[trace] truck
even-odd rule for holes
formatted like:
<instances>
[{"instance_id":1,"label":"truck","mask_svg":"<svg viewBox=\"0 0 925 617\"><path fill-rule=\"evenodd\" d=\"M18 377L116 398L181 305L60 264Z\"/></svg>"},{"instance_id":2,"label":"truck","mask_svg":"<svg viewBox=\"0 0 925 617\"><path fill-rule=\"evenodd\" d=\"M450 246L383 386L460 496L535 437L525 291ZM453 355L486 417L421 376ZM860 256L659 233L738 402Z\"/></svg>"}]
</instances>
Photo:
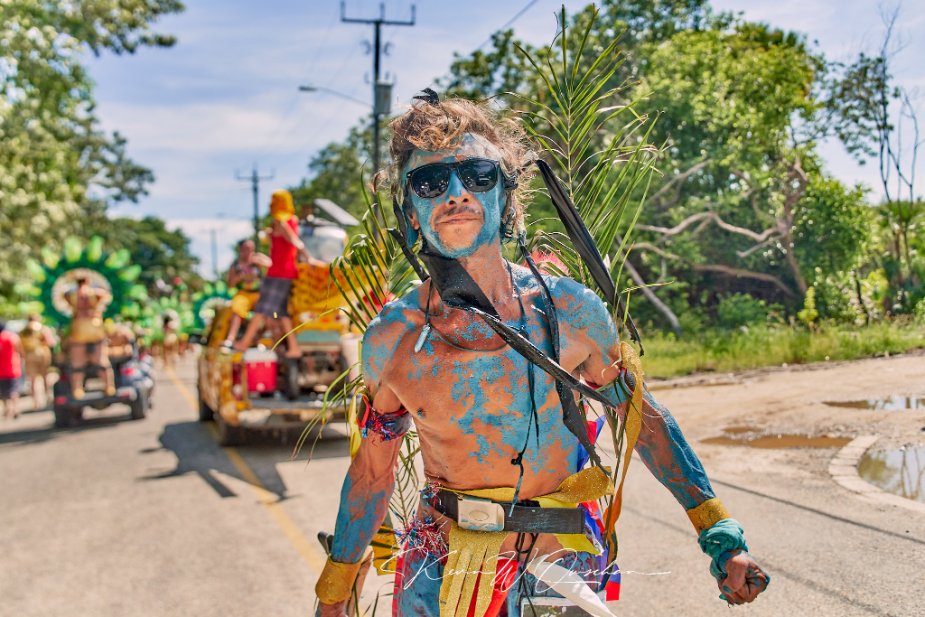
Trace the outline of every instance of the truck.
<instances>
[{"instance_id":1,"label":"truck","mask_svg":"<svg viewBox=\"0 0 925 617\"><path fill-rule=\"evenodd\" d=\"M314 204L332 220L312 216L300 221L300 235L310 254L321 263L298 263L299 276L294 280L289 309L297 331L288 335L296 337L303 355L297 359L288 359L272 337L259 338L255 346L243 352L226 350L222 345L228 331L232 313L230 303L218 306L209 327L199 338L200 347L197 382L200 422L215 421L220 444L224 446L240 445L252 431L303 429L311 423L324 422L347 413L348 402L342 401L336 405L326 402L326 395L333 384L358 363L360 335L351 331L349 322L339 309L345 303L334 283L329 264L342 255L347 244L345 227L358 224L353 217L328 200L315 200Z\"/></svg>"}]
</instances>

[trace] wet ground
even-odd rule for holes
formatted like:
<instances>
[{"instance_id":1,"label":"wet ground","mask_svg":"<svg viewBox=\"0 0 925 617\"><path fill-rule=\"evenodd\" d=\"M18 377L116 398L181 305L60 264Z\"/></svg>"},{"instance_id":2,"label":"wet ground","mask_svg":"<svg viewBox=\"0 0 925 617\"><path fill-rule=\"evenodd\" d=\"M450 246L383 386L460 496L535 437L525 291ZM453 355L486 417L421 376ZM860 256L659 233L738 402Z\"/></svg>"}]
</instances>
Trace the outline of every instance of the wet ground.
<instances>
[{"instance_id":1,"label":"wet ground","mask_svg":"<svg viewBox=\"0 0 925 617\"><path fill-rule=\"evenodd\" d=\"M925 503L925 446L908 446L902 448L886 450L873 450L866 453L859 463L858 472L863 479L888 492L910 499Z\"/></svg>"}]
</instances>

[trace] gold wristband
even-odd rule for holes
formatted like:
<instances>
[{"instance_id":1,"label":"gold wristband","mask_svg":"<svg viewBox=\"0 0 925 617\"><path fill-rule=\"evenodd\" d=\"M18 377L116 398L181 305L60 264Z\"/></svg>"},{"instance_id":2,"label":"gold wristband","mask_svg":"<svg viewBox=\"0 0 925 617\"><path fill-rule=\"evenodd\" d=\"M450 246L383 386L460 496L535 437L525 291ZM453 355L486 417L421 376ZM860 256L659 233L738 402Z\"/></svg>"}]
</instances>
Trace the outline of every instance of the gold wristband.
<instances>
[{"instance_id":1,"label":"gold wristband","mask_svg":"<svg viewBox=\"0 0 925 617\"><path fill-rule=\"evenodd\" d=\"M320 602L324 604L336 604L350 598L359 571L366 558L366 553L358 563L342 563L334 561L329 557L321 574L315 586L315 593Z\"/></svg>"},{"instance_id":2,"label":"gold wristband","mask_svg":"<svg viewBox=\"0 0 925 617\"><path fill-rule=\"evenodd\" d=\"M698 534L705 529L710 527L717 522L721 520L731 518L729 513L718 498L713 498L707 500L695 507L687 510L687 514L694 527Z\"/></svg>"}]
</instances>

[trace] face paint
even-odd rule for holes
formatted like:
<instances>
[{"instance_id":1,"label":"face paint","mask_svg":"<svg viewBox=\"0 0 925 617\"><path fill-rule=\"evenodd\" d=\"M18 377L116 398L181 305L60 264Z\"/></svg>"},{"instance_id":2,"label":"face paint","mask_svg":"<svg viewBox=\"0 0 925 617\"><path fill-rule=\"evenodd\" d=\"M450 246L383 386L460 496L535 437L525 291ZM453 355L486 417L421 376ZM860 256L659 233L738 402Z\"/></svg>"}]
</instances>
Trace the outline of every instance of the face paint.
<instances>
[{"instance_id":1,"label":"face paint","mask_svg":"<svg viewBox=\"0 0 925 617\"><path fill-rule=\"evenodd\" d=\"M470 192L463 185L457 174L454 170L450 175L449 187L446 192L433 199L425 199L410 190L408 197L420 226L420 230L432 250L448 258L455 259L472 255L481 247L500 242L501 215L505 204L505 193L503 182L499 181L491 191L479 193ZM409 159L403 170L403 176L418 166L430 163L459 161L474 157L500 160L500 152L482 136L466 134L458 147L435 152L415 151Z\"/></svg>"}]
</instances>

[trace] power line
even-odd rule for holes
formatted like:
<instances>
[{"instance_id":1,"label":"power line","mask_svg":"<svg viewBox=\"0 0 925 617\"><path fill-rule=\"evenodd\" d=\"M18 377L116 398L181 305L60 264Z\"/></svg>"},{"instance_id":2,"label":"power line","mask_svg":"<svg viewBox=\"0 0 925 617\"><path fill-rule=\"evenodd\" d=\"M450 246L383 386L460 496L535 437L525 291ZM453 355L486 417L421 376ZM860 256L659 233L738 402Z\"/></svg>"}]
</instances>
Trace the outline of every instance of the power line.
<instances>
[{"instance_id":1,"label":"power line","mask_svg":"<svg viewBox=\"0 0 925 617\"><path fill-rule=\"evenodd\" d=\"M503 30L510 26L533 6L539 0L531 0L507 22L495 30L495 33ZM490 37L472 51L474 52L479 50L492 41L494 32Z\"/></svg>"},{"instance_id":2,"label":"power line","mask_svg":"<svg viewBox=\"0 0 925 617\"><path fill-rule=\"evenodd\" d=\"M251 182L253 198L253 213L254 235L254 243L258 246L259 240L259 185L261 181L270 180L274 178L273 174L266 176L259 176L256 164L253 165L251 176L243 176L236 172L236 179L240 181L247 181Z\"/></svg>"},{"instance_id":3,"label":"power line","mask_svg":"<svg viewBox=\"0 0 925 617\"><path fill-rule=\"evenodd\" d=\"M385 15L385 3L379 3L380 13L378 18L370 19L346 18L346 3L341 1L341 22L346 23L355 23L373 25L374 29L373 56L373 110L372 114L373 134L373 174L378 173L380 162L380 146L379 142L380 120L382 116L388 114L391 95L391 84L380 82L381 47L381 29L382 25L407 26L415 25L416 6L412 4L410 21L404 21L386 20ZM377 211L376 216L380 218L381 214Z\"/></svg>"}]
</instances>

